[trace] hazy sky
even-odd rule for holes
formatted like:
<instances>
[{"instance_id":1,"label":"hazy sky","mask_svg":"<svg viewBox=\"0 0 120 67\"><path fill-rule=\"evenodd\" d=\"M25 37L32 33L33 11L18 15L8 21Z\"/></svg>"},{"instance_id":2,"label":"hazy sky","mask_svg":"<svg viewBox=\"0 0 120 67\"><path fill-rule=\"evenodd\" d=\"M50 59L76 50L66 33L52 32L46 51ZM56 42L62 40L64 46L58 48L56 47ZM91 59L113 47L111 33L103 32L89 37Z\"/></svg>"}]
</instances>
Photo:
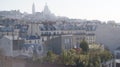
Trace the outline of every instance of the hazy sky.
<instances>
[{"instance_id":1,"label":"hazy sky","mask_svg":"<svg viewBox=\"0 0 120 67\"><path fill-rule=\"evenodd\" d=\"M0 0L0 11L7 10L18 10L18 9L22 12L26 12L31 13L32 5L34 1L36 9L37 12L41 12L43 9L46 2L47 2L48 5L52 13L53 13L58 16L66 16L70 18L74 18L85 19L92 20L97 19L103 21L112 20L116 20L114 21L120 22L120 0Z\"/></svg>"}]
</instances>

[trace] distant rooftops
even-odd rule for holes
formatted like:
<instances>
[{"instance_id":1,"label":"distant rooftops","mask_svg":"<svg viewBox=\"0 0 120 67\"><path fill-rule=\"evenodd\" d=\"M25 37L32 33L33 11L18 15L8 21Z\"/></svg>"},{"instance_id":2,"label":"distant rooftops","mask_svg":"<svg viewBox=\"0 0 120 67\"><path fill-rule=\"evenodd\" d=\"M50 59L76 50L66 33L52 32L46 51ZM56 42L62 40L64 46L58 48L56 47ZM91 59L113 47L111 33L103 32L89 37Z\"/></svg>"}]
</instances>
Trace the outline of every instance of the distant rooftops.
<instances>
[{"instance_id":1,"label":"distant rooftops","mask_svg":"<svg viewBox=\"0 0 120 67\"><path fill-rule=\"evenodd\" d=\"M40 39L40 36L35 35L37 36L33 35L29 35L31 36L27 36L26 39L27 40L29 40Z\"/></svg>"},{"instance_id":2,"label":"distant rooftops","mask_svg":"<svg viewBox=\"0 0 120 67\"><path fill-rule=\"evenodd\" d=\"M13 32L15 30L11 27L1 27L0 30L2 32Z\"/></svg>"},{"instance_id":3,"label":"distant rooftops","mask_svg":"<svg viewBox=\"0 0 120 67\"><path fill-rule=\"evenodd\" d=\"M82 30L91 31L95 31L96 30L96 26L94 25L90 25L82 26L84 25L79 26L70 24L63 25L65 24L58 25L54 24L41 24L43 25L39 25L41 26L39 27L41 31L48 31L61 30Z\"/></svg>"}]
</instances>

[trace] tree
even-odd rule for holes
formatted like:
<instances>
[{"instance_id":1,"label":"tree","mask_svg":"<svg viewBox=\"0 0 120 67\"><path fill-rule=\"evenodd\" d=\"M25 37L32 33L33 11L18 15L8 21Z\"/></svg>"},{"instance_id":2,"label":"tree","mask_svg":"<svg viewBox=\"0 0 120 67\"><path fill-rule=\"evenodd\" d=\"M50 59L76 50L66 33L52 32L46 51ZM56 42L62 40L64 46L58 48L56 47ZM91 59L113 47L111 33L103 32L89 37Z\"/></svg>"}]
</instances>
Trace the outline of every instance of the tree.
<instances>
[{"instance_id":1,"label":"tree","mask_svg":"<svg viewBox=\"0 0 120 67\"><path fill-rule=\"evenodd\" d=\"M49 51L47 52L46 61L49 62L54 63L57 59L58 56L51 51Z\"/></svg>"},{"instance_id":2,"label":"tree","mask_svg":"<svg viewBox=\"0 0 120 67\"><path fill-rule=\"evenodd\" d=\"M104 50L102 53L101 51L99 55L101 59L101 62L105 62L112 59L113 56L112 55L108 50Z\"/></svg>"},{"instance_id":3,"label":"tree","mask_svg":"<svg viewBox=\"0 0 120 67\"><path fill-rule=\"evenodd\" d=\"M89 62L88 67L100 67L101 62L100 61L100 56L99 55L95 53L96 54L89 54Z\"/></svg>"},{"instance_id":4,"label":"tree","mask_svg":"<svg viewBox=\"0 0 120 67\"><path fill-rule=\"evenodd\" d=\"M73 49L66 51L64 49L61 55L61 60L62 64L69 65L75 65L75 61L74 63L75 59L76 51Z\"/></svg>"},{"instance_id":5,"label":"tree","mask_svg":"<svg viewBox=\"0 0 120 67\"><path fill-rule=\"evenodd\" d=\"M112 59L112 54L107 50L102 51L100 50L95 49L97 50L89 50L90 51L87 53L77 53L77 50L75 49L71 49L69 50L63 50L62 54L58 56L51 51L48 51L47 56L48 57L44 57L48 60L47 61L51 63L56 62L57 63L66 65L68 67L74 66L79 67L100 67L101 63L104 62L105 62ZM87 48L85 52L88 51L88 50ZM86 43L82 43L82 45L84 44Z\"/></svg>"},{"instance_id":6,"label":"tree","mask_svg":"<svg viewBox=\"0 0 120 67\"><path fill-rule=\"evenodd\" d=\"M83 52L87 52L86 53L89 51L89 47L87 42L84 40L80 43L80 48L82 48Z\"/></svg>"}]
</instances>

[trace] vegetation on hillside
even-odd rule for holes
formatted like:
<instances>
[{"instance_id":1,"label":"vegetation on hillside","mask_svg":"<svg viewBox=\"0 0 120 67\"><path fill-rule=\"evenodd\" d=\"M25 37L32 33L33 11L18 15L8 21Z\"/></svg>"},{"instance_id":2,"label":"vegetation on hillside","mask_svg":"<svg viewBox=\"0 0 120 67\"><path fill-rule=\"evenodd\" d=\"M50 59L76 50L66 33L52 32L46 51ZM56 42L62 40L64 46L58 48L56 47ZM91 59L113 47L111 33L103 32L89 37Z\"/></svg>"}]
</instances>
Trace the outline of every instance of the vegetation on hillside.
<instances>
[{"instance_id":1,"label":"vegetation on hillside","mask_svg":"<svg viewBox=\"0 0 120 67\"><path fill-rule=\"evenodd\" d=\"M90 49L90 51L87 43L88 42L83 41L82 43L81 41L80 48L75 48L68 50L63 50L61 54L62 55L57 55L52 52L53 51L48 51L47 56L42 59L44 63L45 62L54 63L59 64L63 64L67 66L83 67L100 67L100 64L104 62L108 61L112 59L112 54L107 50L106 49L101 51L101 50L94 49Z\"/></svg>"}]
</instances>

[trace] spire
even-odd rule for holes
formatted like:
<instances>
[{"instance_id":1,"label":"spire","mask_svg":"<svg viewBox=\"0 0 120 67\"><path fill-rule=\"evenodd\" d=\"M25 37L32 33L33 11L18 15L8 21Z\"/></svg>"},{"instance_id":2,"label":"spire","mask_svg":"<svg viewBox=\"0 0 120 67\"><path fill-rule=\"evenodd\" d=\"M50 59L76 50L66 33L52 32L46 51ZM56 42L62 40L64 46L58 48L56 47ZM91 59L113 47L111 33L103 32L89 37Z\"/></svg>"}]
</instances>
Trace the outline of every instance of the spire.
<instances>
[{"instance_id":1,"label":"spire","mask_svg":"<svg viewBox=\"0 0 120 67\"><path fill-rule=\"evenodd\" d=\"M35 12L35 4L33 2L32 9L32 14L36 13Z\"/></svg>"},{"instance_id":2,"label":"spire","mask_svg":"<svg viewBox=\"0 0 120 67\"><path fill-rule=\"evenodd\" d=\"M47 3L45 3L44 9L43 13L44 11L44 14L51 14L51 13L48 7Z\"/></svg>"}]
</instances>

